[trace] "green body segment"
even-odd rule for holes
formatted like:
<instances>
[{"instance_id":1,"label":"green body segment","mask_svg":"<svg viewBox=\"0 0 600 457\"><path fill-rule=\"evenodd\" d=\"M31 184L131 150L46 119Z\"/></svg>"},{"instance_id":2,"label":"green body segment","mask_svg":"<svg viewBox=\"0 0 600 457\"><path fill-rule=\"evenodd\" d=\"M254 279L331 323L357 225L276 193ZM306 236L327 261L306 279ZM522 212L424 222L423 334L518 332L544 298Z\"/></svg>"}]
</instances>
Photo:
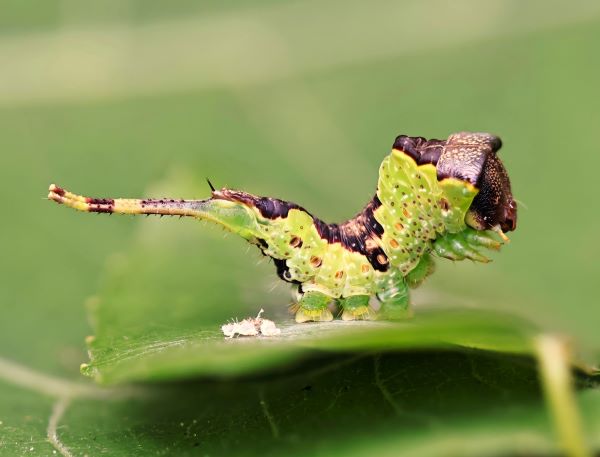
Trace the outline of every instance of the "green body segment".
<instances>
[{"instance_id":1,"label":"green body segment","mask_svg":"<svg viewBox=\"0 0 600 457\"><path fill-rule=\"evenodd\" d=\"M391 267L384 272L375 270L365 255L348 250L340 243L331 243L320 236L312 216L302 209L291 209L286 217L272 220L263 218L259 211L255 209L260 232L258 236L269 246L262 251L268 256L287 261L286 281L301 283L302 291L318 291L334 299L359 295L374 295L386 289L390 279L405 277L415 269L425 254L431 251L433 241L445 233L455 233L467 229L464 221L465 215L477 191L472 185L453 178L437 181L435 167L430 164L418 166L412 158L400 151L394 150L381 164L377 193L381 205L374 212L374 217L384 229L381 239L369 238L366 243L377 243L383 250Z\"/></svg>"},{"instance_id":2,"label":"green body segment","mask_svg":"<svg viewBox=\"0 0 600 457\"><path fill-rule=\"evenodd\" d=\"M392 266L400 271L405 276L416 267L423 255L430 250L432 241L444 233L455 233L466 229L464 218L478 190L468 183L452 178L448 178L441 181L437 181L436 168L432 164L418 165L411 157L401 151L393 150L392 154L385 158L381 166L377 194L383 205L374 213L376 218L384 228L382 240L384 250L390 259Z\"/></svg>"},{"instance_id":3,"label":"green body segment","mask_svg":"<svg viewBox=\"0 0 600 457\"><path fill-rule=\"evenodd\" d=\"M344 319L370 318L374 315L369 306L370 297L377 296L382 304L382 314L387 317L401 317L407 315L409 288L419 286L434 269L433 255L454 260L468 259L484 262L489 260L478 251L482 248L498 249L500 244L488 229L494 230L504 237L501 226L513 230L516 223L516 212L506 172L494 154L501 144L499 138L484 134L463 133L450 136L446 142L415 137L398 136L392 152L381 163L376 195L356 217L342 224L326 224L296 204L227 189L213 190L212 198L204 200L170 200L96 199L83 197L51 185L49 198L81 211L134 214L155 214L189 216L214 222L258 246L264 255L274 258L280 278L297 285L300 296L295 320L329 320L333 317L326 305L334 301L342 307ZM467 226L471 220L477 229ZM485 176L488 181L481 181L478 176Z\"/></svg>"},{"instance_id":4,"label":"green body segment","mask_svg":"<svg viewBox=\"0 0 600 457\"><path fill-rule=\"evenodd\" d=\"M298 209L291 209L287 217L265 222L261 236L268 246L263 252L268 256L286 261L287 268L284 279L293 282L301 283L303 292L316 291L335 298L376 293L374 286L377 280L376 273L365 256L345 249L340 243L331 243L321 237L312 217L305 211Z\"/></svg>"}]
</instances>

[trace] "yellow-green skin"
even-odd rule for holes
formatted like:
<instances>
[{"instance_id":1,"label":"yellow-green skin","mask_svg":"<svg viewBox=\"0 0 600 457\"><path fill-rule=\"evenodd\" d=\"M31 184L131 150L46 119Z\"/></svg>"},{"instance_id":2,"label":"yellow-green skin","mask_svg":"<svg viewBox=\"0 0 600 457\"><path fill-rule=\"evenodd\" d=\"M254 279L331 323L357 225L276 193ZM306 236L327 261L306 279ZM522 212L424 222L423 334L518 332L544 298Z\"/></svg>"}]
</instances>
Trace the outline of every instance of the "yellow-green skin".
<instances>
[{"instance_id":1,"label":"yellow-green skin","mask_svg":"<svg viewBox=\"0 0 600 457\"><path fill-rule=\"evenodd\" d=\"M381 246L387 255L392 268L386 272L376 271L364 256L356 252L350 252L339 243L332 244L321 238L309 214L299 209L291 209L287 217L274 220L264 220L260 237L269 245L263 252L276 259L286 259L290 270L290 280L301 282L303 291L318 291L332 298L347 297L354 295L375 295L388 277L399 275L405 276L414 269L435 238L445 232L456 233L466 229L464 221L465 215L477 191L473 186L453 178L437 182L435 166L429 164L418 167L414 160L402 152L394 150L381 164L377 193L382 204L374 213L376 219L384 228ZM300 249L290 248L290 241L295 235L304 242ZM443 212L438 201L443 197L449 202L449 209ZM315 257L323 259L319 267L311 265L310 259Z\"/></svg>"},{"instance_id":2,"label":"yellow-green skin","mask_svg":"<svg viewBox=\"0 0 600 457\"><path fill-rule=\"evenodd\" d=\"M381 247L389 260L390 268L384 272L375 270L364 255L348 250L340 243L330 243L319 235L312 216L302 209L290 209L288 215L273 220L262 217L260 211L254 208L259 229L257 236L268 244L263 253L275 259L284 259L289 270L286 280L299 283L305 296L313 292L321 294L323 299L302 308L302 299L297 320L328 320L330 316L323 306L324 302L342 298L342 305L349 305L347 297L360 297L364 299L355 301L358 306L345 306L345 319L373 317L366 298L378 294L385 299L389 295L401 295L401 302L396 309L383 310L388 317L396 317L406 313L408 302L407 286L417 286L432 270L433 265L430 255L436 239L443 255L456 259L469 257L475 260L486 261L475 249L479 247L497 248L500 244L489 235L466 227L465 216L478 190L469 183L455 178L437 179L436 167L431 164L418 165L407 153L394 149L384 160L380 168L377 195L382 204L372 213L384 230L381 240L374 239ZM303 241L300 248L292 247L296 239ZM322 259L318 264L313 259Z\"/></svg>"},{"instance_id":3,"label":"yellow-green skin","mask_svg":"<svg viewBox=\"0 0 600 457\"><path fill-rule=\"evenodd\" d=\"M331 320L333 316L327 306L334 301L342 308L344 319L374 318L374 314L368 303L375 295L381 303L380 316L392 318L405 316L408 311L408 288L418 286L433 270L433 255L455 260L468 259L484 262L489 260L479 252L480 248L498 249L500 244L487 229L493 227L503 236L498 224L514 230L516 219L516 210L505 170L494 154L501 144L498 138L487 134L462 132L451 136L444 142L413 137L398 137L399 145L405 144L408 152L395 147L381 164L376 195L360 214L343 224L325 224L297 205L229 189L213 190L211 199L202 200L98 199L80 196L54 185L50 186L49 199L82 211L110 213L178 215L213 221L258 246L265 255L273 258L282 279L298 285L299 298L296 307L296 321ZM478 203L473 202L480 191L475 184L485 186ZM411 156L412 143L422 148ZM436 159L430 159L432 151L437 151Z\"/></svg>"}]
</instances>

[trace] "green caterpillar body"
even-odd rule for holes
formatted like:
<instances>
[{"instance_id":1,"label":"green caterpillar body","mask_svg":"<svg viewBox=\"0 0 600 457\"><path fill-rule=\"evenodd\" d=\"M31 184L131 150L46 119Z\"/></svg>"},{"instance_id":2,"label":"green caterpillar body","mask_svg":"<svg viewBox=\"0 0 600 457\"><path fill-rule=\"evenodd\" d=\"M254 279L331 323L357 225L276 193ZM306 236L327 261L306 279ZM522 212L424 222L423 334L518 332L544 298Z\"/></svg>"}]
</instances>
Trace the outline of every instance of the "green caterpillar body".
<instances>
[{"instance_id":1,"label":"green caterpillar body","mask_svg":"<svg viewBox=\"0 0 600 457\"><path fill-rule=\"evenodd\" d=\"M297 322L332 320L328 304L335 300L343 308L343 319L373 318L374 314L369 305L370 297L377 296L382 303L381 315L390 318L405 316L408 311L408 287L417 287L433 270L433 255L458 260L467 258L485 263L488 259L479 252L480 248L499 249L500 243L491 235L494 231L506 240L503 232L516 229L516 205L512 197L508 176L496 153L501 144L499 138L488 134L462 132L450 136L447 140L429 140L419 137L398 136L391 152L381 164L376 194L355 217L341 224L327 224L296 204L229 189L214 190L209 200L156 200L92 199L72 194L56 186L51 186L50 198L81 210L95 212L146 214L179 214L214 221L258 246L264 255L273 258L279 276L284 280L298 285L299 299L295 308Z\"/></svg>"}]
</instances>

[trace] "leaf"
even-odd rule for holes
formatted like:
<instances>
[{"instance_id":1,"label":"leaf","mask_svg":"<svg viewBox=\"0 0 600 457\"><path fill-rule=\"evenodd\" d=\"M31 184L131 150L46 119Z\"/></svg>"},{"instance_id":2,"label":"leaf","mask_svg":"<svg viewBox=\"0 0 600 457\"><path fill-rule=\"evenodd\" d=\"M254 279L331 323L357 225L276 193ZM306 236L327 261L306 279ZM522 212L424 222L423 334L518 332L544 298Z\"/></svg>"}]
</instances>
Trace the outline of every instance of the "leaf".
<instances>
[{"instance_id":1,"label":"leaf","mask_svg":"<svg viewBox=\"0 0 600 457\"><path fill-rule=\"evenodd\" d=\"M534 340L541 330L530 322L513 315L487 310L429 306L419 310L413 320L394 322L342 322L295 325L280 302L281 294L268 295L259 277L265 268L251 269L239 260L239 239L223 240L218 230L192 221L146 221L142 221L129 253L111 259L101 292L89 304L97 335L89 339L90 362L81 370L103 384L146 381L170 381L201 377L204 381L156 386L141 404L139 398L120 406L105 406L103 415L126 415L129 435L140 435L139 446L148 446L149 436L158 449L168 449L180 455L192 454L196 447L209 454L238 455L322 454L365 455L380 447L383 455L403 449L416 455L439 455L441 447L449 446L456 455L483 455L499 451L555 453L559 448L543 402L534 359ZM283 329L279 337L225 339L219 327L229 318L250 316L264 306ZM150 192L165 195L199 194L193 177L179 171ZM85 404L72 410L74 424L86 424L98 408ZM137 443L116 441L121 452L129 453ZM65 434L65 442L77 442L76 435ZM149 432L146 424L149 418L157 427ZM93 449L86 440L80 452ZM270 302L259 302L262 293ZM589 415L596 422L596 408Z\"/></svg>"},{"instance_id":2,"label":"leaf","mask_svg":"<svg viewBox=\"0 0 600 457\"><path fill-rule=\"evenodd\" d=\"M50 179L99 196L135 196L172 163L214 178L220 184L295 200L331 221L350 216L371 192L379 161L396 133L441 137L463 127L499 133L506 144L500 155L507 165L519 204L519 228L492 266L441 263L418 301L445 308L469 307L446 324L446 313L417 309L416 318L389 332L431 344L431 333L444 328L456 338L492 324L480 309L496 307L528 317L541 327L565 334L600 355L600 309L597 304L598 245L597 176L600 155L595 153L600 75L596 57L600 38L594 3L490 2L483 10L468 4L448 7L456 21L412 3L381 9L338 2L298 2L281 8L266 2L258 9L227 4L223 11L195 18L196 5L156 6L135 0L133 9L56 8L53 1L32 8L23 1L8 5L1 51L8 77L0 118L4 204L0 340L2 355L47 372L77 377L86 327L81 301L96 290L104 255L128 242L136 224L142 237L156 229L177 240L152 235L148 243L136 238L125 254L112 259L99 297L91 301L98 340L91 346L108 384L134 379L161 379L165 382L133 387L141 394L123 398L130 387L118 385L105 396L76 395L61 416L54 413L64 400L0 370L0 455L54 455L45 430L55 417L58 437L74 455L264 455L554 455L561 454L539 395L531 359L448 347L443 352L407 349L379 356L380 382L405 416L400 416L377 388L374 356L339 345L374 344L370 325L340 328L347 337L317 334L326 350L299 341L263 362L255 350L279 341L217 340L219 323L255 314L261 306L281 324L287 319L285 289L269 290L275 281L271 264L253 265L256 257L241 241L191 221L112 219L62 211L40 199ZM236 357L213 357L222 365L205 368L209 353L192 360L187 346L170 365L145 351L138 358L134 351L155 339L199 338L198 330L207 332L209 343L231 344ZM85 30L92 20L102 36L146 49L123 59L108 52L93 62L117 57L117 66L92 65L85 73L76 67L86 46L68 27ZM249 44L263 60L256 66L253 52L231 60L207 45L210 66L191 45L195 63L185 61L188 31L226 36L226 55L240 53L236 43ZM578 395L589 443L600 449L598 385L585 377ZM55 51L57 38L68 59L50 59L62 83L40 85L40 72L24 71L23 62L44 64ZM527 337L530 326L505 314L501 321ZM358 50L339 37L357 35L350 22L364 28ZM101 91L83 99L81 77ZM205 70L220 80L215 89L203 85ZM183 66L160 64L173 61L167 49L176 49ZM168 81L160 92L139 96L157 82ZM250 63L250 73L218 71ZM78 84L63 84L62 73L76 77ZM125 357L126 337L132 341L132 358ZM193 381L166 382L174 377L194 377ZM413 327L426 328L430 335L417 335ZM220 372L218 385L205 377ZM355 333L370 333L356 343ZM246 343L252 350L237 352Z\"/></svg>"},{"instance_id":3,"label":"leaf","mask_svg":"<svg viewBox=\"0 0 600 457\"><path fill-rule=\"evenodd\" d=\"M0 455L12 456L33 455L31 456L42 455L47 456L52 454L53 446L46 441L46 429L52 406L52 399L37 392L33 392L18 386L11 385L0 380L0 404L2 408L0 415Z\"/></svg>"},{"instance_id":4,"label":"leaf","mask_svg":"<svg viewBox=\"0 0 600 457\"><path fill-rule=\"evenodd\" d=\"M273 271L253 271L250 265L242 267L239 240L216 240L214 228L191 221L160 221L158 225L141 220L138 236L128 255L113 259L103 289L90 304L96 335L89 342L90 363L83 366L83 372L106 384L153 379L175 379L200 375L241 375L279 366L325 352L427 349L457 346L515 353L532 353L531 339L537 333L533 325L514 316L485 310L419 310L414 319L401 322L344 322L295 324L285 310L287 302L278 295L268 297L267 291L252 286L260 283L259 273L275 280ZM256 313L262 306L275 316L283 333L278 337L225 339L220 331L221 324L234 317L240 319ZM164 195L194 195L202 191L194 188L191 178L180 172L151 192ZM282 303L269 304L259 301L260 294Z\"/></svg>"},{"instance_id":5,"label":"leaf","mask_svg":"<svg viewBox=\"0 0 600 457\"><path fill-rule=\"evenodd\" d=\"M3 405L0 451L3 455L49 455L44 423L54 417L58 442L73 455L155 455L267 456L288 455L347 456L396 455L419 456L554 455L560 451L542 400L534 361L530 357L505 355L479 350L458 351L428 351L380 354L329 355L295 364L284 371L264 377L228 380L210 379L86 391L66 401L57 399L52 406L46 396L0 383L1 400ZM589 390L578 393L591 446L600 446L600 390ZM55 412L61 404L65 409L58 417Z\"/></svg>"},{"instance_id":6,"label":"leaf","mask_svg":"<svg viewBox=\"0 0 600 457\"><path fill-rule=\"evenodd\" d=\"M323 352L423 349L458 346L516 353L532 353L528 328L523 322L498 313L472 312L429 312L417 317L412 322L398 323L368 323L296 324L283 326L281 337L224 339L217 324L200 328L192 334L181 334L171 331L166 333L149 327L146 336L104 340L100 334L90 345L91 363L83 366L83 373L92 375L99 381L109 384L117 382L153 379L174 379L199 375L242 375L290 363L312 355L318 355Z\"/></svg>"}]
</instances>

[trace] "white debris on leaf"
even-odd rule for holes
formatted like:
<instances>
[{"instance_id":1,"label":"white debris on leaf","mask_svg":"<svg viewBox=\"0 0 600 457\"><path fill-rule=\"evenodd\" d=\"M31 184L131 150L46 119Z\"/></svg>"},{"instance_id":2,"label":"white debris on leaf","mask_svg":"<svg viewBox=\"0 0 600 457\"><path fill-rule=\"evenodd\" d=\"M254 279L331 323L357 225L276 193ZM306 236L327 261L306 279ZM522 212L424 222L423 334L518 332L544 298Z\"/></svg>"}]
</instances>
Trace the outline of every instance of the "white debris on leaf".
<instances>
[{"instance_id":1,"label":"white debris on leaf","mask_svg":"<svg viewBox=\"0 0 600 457\"><path fill-rule=\"evenodd\" d=\"M267 319L262 319L262 321L260 327L260 333L265 336L276 336L281 334L281 329L277 328L276 324L272 321Z\"/></svg>"},{"instance_id":2,"label":"white debris on leaf","mask_svg":"<svg viewBox=\"0 0 600 457\"><path fill-rule=\"evenodd\" d=\"M240 322L235 322L223 325L221 329L225 336L231 338L237 335L244 336L254 336L258 335L259 331L254 323L254 319L250 318L244 320Z\"/></svg>"},{"instance_id":3,"label":"white debris on leaf","mask_svg":"<svg viewBox=\"0 0 600 457\"><path fill-rule=\"evenodd\" d=\"M256 317L257 318L247 318L239 322L237 321L225 324L221 328L224 335L229 338L232 338L236 336L256 336L261 335L270 337L279 335L281 331L272 320L261 318L261 314L265 311L261 309Z\"/></svg>"}]
</instances>

